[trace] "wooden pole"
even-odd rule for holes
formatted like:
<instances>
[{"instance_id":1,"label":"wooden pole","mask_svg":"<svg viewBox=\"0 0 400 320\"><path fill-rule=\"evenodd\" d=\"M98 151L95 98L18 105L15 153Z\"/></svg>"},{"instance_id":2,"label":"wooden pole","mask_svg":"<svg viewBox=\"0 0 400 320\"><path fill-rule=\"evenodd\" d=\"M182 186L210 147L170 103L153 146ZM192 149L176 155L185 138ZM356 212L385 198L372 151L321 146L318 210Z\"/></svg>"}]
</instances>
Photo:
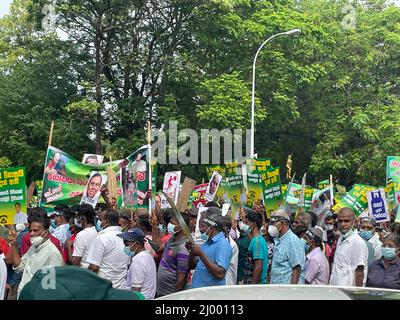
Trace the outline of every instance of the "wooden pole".
<instances>
[{"instance_id":1,"label":"wooden pole","mask_svg":"<svg viewBox=\"0 0 400 320\"><path fill-rule=\"evenodd\" d=\"M52 140L54 125L54 121L52 121L51 124L49 138L48 142L48 146L51 146L52 144Z\"/></svg>"}]
</instances>

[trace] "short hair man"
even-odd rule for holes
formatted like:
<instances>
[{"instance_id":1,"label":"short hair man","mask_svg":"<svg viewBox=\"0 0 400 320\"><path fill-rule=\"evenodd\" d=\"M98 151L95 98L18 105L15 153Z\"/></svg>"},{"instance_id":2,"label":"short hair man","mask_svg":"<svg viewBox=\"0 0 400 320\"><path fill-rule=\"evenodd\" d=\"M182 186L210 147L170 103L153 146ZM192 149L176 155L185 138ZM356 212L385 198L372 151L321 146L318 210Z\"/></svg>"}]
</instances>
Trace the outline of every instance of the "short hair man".
<instances>
[{"instance_id":1,"label":"short hair man","mask_svg":"<svg viewBox=\"0 0 400 320\"><path fill-rule=\"evenodd\" d=\"M325 255L322 250L322 238L323 234L321 229L315 228L309 228L303 235L303 239L305 240L307 247L307 252L305 266L305 283L315 285L327 285L329 281L330 270L329 269L329 263Z\"/></svg>"},{"instance_id":2,"label":"short hair man","mask_svg":"<svg viewBox=\"0 0 400 320\"><path fill-rule=\"evenodd\" d=\"M100 276L111 281L114 288L124 288L127 269L130 259L124 252L124 245L123 240L116 235L121 233L121 229L119 225L119 213L112 209L106 209L101 217L101 227L102 229L98 234L89 250L87 261L89 265L88 269L96 273Z\"/></svg>"},{"instance_id":3,"label":"short hair man","mask_svg":"<svg viewBox=\"0 0 400 320\"><path fill-rule=\"evenodd\" d=\"M240 221L240 228L248 235L251 240L248 249L248 255L245 271L244 284L266 284L267 279L268 259L268 249L267 244L260 232L261 224L261 215L249 209L245 209L242 217L242 221Z\"/></svg>"},{"instance_id":4,"label":"short hair man","mask_svg":"<svg viewBox=\"0 0 400 320\"><path fill-rule=\"evenodd\" d=\"M373 249L374 260L379 259L381 258L382 254L381 247L382 249L382 243L379 239L379 235L375 232L376 225L377 225L375 220L373 218L369 217L364 217L360 219L360 230L359 235L366 241L371 244L371 245Z\"/></svg>"},{"instance_id":5,"label":"short hair man","mask_svg":"<svg viewBox=\"0 0 400 320\"><path fill-rule=\"evenodd\" d=\"M195 270L190 288L195 288L211 286L224 285L226 284L225 279L226 273L228 269L232 253L232 249L224 235L222 217L221 213L216 214L210 214L201 221L200 228L202 238L205 242L201 246L189 242L185 243L190 255L189 260L189 266L191 269L195 266ZM221 211L217 208L212 208L215 209Z\"/></svg>"},{"instance_id":6,"label":"short hair man","mask_svg":"<svg viewBox=\"0 0 400 320\"><path fill-rule=\"evenodd\" d=\"M368 251L367 246L362 238L355 232L353 230L355 219L354 211L350 208L345 207L338 212L337 219L338 229L341 234L338 241L333 263L332 274L331 272L330 285L347 286L364 286L366 281L368 268Z\"/></svg>"},{"instance_id":7,"label":"short hair man","mask_svg":"<svg viewBox=\"0 0 400 320\"><path fill-rule=\"evenodd\" d=\"M17 240L17 236L15 232L10 233L11 253L11 261L16 272L23 272L22 278L18 288L18 296L23 288L32 278L36 271L46 266L60 266L64 263L62 257L59 251L49 239L50 233L49 234L50 220L47 216L47 214L43 208L34 208L34 209L30 218L30 236L31 246L26 254L21 258L18 252Z\"/></svg>"},{"instance_id":8,"label":"short hair man","mask_svg":"<svg viewBox=\"0 0 400 320\"><path fill-rule=\"evenodd\" d=\"M16 213L14 217L13 223L16 225L17 224L24 224L28 222L27 219L27 214L23 212L21 212L21 206L19 202L16 202L15 205L15 209Z\"/></svg>"},{"instance_id":9,"label":"short hair man","mask_svg":"<svg viewBox=\"0 0 400 320\"><path fill-rule=\"evenodd\" d=\"M304 212L302 213L301 213L297 216L296 217L293 223L293 231L300 239L306 230L312 227L312 217L310 213L308 212Z\"/></svg>"},{"instance_id":10,"label":"short hair man","mask_svg":"<svg viewBox=\"0 0 400 320\"><path fill-rule=\"evenodd\" d=\"M274 238L275 243L271 271L271 284L304 284L305 247L303 243L290 229L290 223L289 216L285 210L280 209L272 213L271 216L268 229L269 234Z\"/></svg>"},{"instance_id":11,"label":"short hair man","mask_svg":"<svg viewBox=\"0 0 400 320\"><path fill-rule=\"evenodd\" d=\"M133 229L117 235L122 239L125 247L124 251L131 261L125 284L125 289L142 293L146 299L154 299L156 293L157 277L157 273L155 261L149 252L145 250L144 246L145 240L145 235L139 228L133 228Z\"/></svg>"},{"instance_id":12,"label":"short hair man","mask_svg":"<svg viewBox=\"0 0 400 320\"><path fill-rule=\"evenodd\" d=\"M228 212L228 214L222 217L223 229L226 237L232 249L232 254L229 266L226 275L226 285L237 285L238 263L239 249L237 244L235 240L231 237L230 233L232 226L232 221L231 216Z\"/></svg>"},{"instance_id":13,"label":"short hair man","mask_svg":"<svg viewBox=\"0 0 400 320\"><path fill-rule=\"evenodd\" d=\"M74 224L79 227L84 229L77 234L74 243L74 250L72 256L72 265L80 266L87 269L89 267L89 263L87 261L89 250L92 244L97 236L97 232L94 221L96 214L95 210L91 205L87 204L77 205L75 212Z\"/></svg>"}]
</instances>

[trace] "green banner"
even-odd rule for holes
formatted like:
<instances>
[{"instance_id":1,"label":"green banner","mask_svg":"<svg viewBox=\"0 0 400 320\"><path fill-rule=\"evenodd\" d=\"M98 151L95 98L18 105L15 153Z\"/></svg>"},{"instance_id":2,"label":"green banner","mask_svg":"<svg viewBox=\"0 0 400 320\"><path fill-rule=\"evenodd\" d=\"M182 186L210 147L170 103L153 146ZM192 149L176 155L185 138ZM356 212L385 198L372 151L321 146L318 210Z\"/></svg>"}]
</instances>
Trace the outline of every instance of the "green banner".
<instances>
[{"instance_id":1,"label":"green banner","mask_svg":"<svg viewBox=\"0 0 400 320\"><path fill-rule=\"evenodd\" d=\"M102 176L107 174L107 167L111 166L112 170L116 172L118 191L117 189L118 199L118 204L121 205L123 192L120 171L121 168L128 168L136 174L133 177L136 186L137 200L132 207L149 207L142 198L146 196L146 192L148 189L148 165L146 161L147 147L142 147L126 158L122 160L117 160L110 163L96 164L85 164L73 158L63 151L51 146L48 149L44 171L42 196L40 200L40 206L48 210L52 210L56 205L60 204L71 205L78 204L80 201L91 173L93 171L99 172Z\"/></svg>"},{"instance_id":2,"label":"green banner","mask_svg":"<svg viewBox=\"0 0 400 320\"><path fill-rule=\"evenodd\" d=\"M266 173L268 169L271 169L271 159L267 158L259 158L257 159L246 159L247 181L247 205L251 207L255 203L262 203L263 199L263 185L261 175Z\"/></svg>"},{"instance_id":3,"label":"green banner","mask_svg":"<svg viewBox=\"0 0 400 320\"><path fill-rule=\"evenodd\" d=\"M302 207L306 210L312 207L312 201L314 192L314 188L310 186L306 185L305 187L304 200L304 207Z\"/></svg>"},{"instance_id":4,"label":"green banner","mask_svg":"<svg viewBox=\"0 0 400 320\"><path fill-rule=\"evenodd\" d=\"M215 165L211 166L207 166L206 169L207 175L210 180L215 170L218 173L222 176L218 189L215 195L218 199L225 199L224 194L228 194L228 189L226 181L226 169L224 165Z\"/></svg>"},{"instance_id":5,"label":"green banner","mask_svg":"<svg viewBox=\"0 0 400 320\"><path fill-rule=\"evenodd\" d=\"M239 218L239 211L242 205L245 200L246 194L243 186L242 173L241 165L240 165L235 161L230 163L226 163L226 179L229 190L230 209L232 214L235 218Z\"/></svg>"},{"instance_id":6,"label":"green banner","mask_svg":"<svg viewBox=\"0 0 400 320\"><path fill-rule=\"evenodd\" d=\"M368 202L366 193L368 191L375 190L376 187L358 184L354 184L353 188L342 198L339 201L332 209L337 214L343 207L348 207L353 209L357 217L368 207Z\"/></svg>"},{"instance_id":7,"label":"green banner","mask_svg":"<svg viewBox=\"0 0 400 320\"><path fill-rule=\"evenodd\" d=\"M330 184L329 179L328 179L318 182L318 189L321 190L326 188L330 186Z\"/></svg>"},{"instance_id":8,"label":"green banner","mask_svg":"<svg viewBox=\"0 0 400 320\"><path fill-rule=\"evenodd\" d=\"M27 207L25 175L25 167L13 167L15 168L0 169L0 225L7 225L27 222L27 215L26 213Z\"/></svg>"},{"instance_id":9,"label":"green banner","mask_svg":"<svg viewBox=\"0 0 400 320\"><path fill-rule=\"evenodd\" d=\"M395 192L394 185L395 183L392 181L386 183L386 187L384 188L389 211L392 211L396 204Z\"/></svg>"},{"instance_id":10,"label":"green banner","mask_svg":"<svg viewBox=\"0 0 400 320\"><path fill-rule=\"evenodd\" d=\"M266 213L268 218L270 218L271 213L279 208L283 203L283 198L281 188L280 176L279 167L274 167L276 168L269 169L266 173L262 174L262 181L263 191L264 205Z\"/></svg>"},{"instance_id":11,"label":"green banner","mask_svg":"<svg viewBox=\"0 0 400 320\"><path fill-rule=\"evenodd\" d=\"M285 185L284 189L283 187L283 198L286 199L286 202L291 205L296 205L298 204L301 191L301 184L293 183L292 182L290 189L291 190L287 190L288 185Z\"/></svg>"}]
</instances>

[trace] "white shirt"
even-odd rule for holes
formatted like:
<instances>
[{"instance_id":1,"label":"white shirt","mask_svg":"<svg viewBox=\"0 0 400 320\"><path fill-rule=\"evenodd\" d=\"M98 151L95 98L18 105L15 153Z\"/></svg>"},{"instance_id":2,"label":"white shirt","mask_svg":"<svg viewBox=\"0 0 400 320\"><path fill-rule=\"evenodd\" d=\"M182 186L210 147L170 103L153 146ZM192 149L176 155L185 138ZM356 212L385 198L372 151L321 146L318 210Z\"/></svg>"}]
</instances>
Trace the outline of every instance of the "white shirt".
<instances>
[{"instance_id":1,"label":"white shirt","mask_svg":"<svg viewBox=\"0 0 400 320\"><path fill-rule=\"evenodd\" d=\"M35 273L40 269L47 266L59 266L63 265L63 259L60 252L54 244L48 239L37 247L31 246L25 255L22 256L20 264L16 267L12 268L18 272L23 272L22 278L20 283L18 287L18 297L25 284L29 282L32 278Z\"/></svg>"},{"instance_id":2,"label":"white shirt","mask_svg":"<svg viewBox=\"0 0 400 320\"><path fill-rule=\"evenodd\" d=\"M338 241L334 259L332 272L330 280L330 285L345 286L355 286L355 271L358 266L364 266L364 271L363 286L365 286L368 270L368 249L364 240L360 237L355 230L354 233L346 239L340 237Z\"/></svg>"},{"instance_id":3,"label":"white shirt","mask_svg":"<svg viewBox=\"0 0 400 320\"><path fill-rule=\"evenodd\" d=\"M237 283L238 260L238 256L239 250L237 245L235 241L229 236L229 242L232 248L232 254L231 258L225 278L226 285L236 285Z\"/></svg>"},{"instance_id":4,"label":"white shirt","mask_svg":"<svg viewBox=\"0 0 400 320\"><path fill-rule=\"evenodd\" d=\"M374 233L373 237L372 237L368 240L372 245L374 249L374 255L375 259L379 259L382 257L382 253L381 249L382 247L382 243L379 239L379 235L376 233Z\"/></svg>"},{"instance_id":5,"label":"white shirt","mask_svg":"<svg viewBox=\"0 0 400 320\"><path fill-rule=\"evenodd\" d=\"M140 292L144 295L145 299L154 299L156 292L156 288L157 272L156 265L154 259L148 251L144 250L135 255L132 259L132 261L128 271L126 280L125 285L125 289L130 290L133 288L141 288Z\"/></svg>"},{"instance_id":6,"label":"white shirt","mask_svg":"<svg viewBox=\"0 0 400 320\"><path fill-rule=\"evenodd\" d=\"M27 219L27 214L20 211L20 212L17 213L14 217L14 224L24 224L28 222Z\"/></svg>"},{"instance_id":7,"label":"white shirt","mask_svg":"<svg viewBox=\"0 0 400 320\"><path fill-rule=\"evenodd\" d=\"M74 257L80 257L81 259L81 267L88 269L89 264L87 261L89 250L94 241L98 234L95 227L93 226L94 227L86 228L78 233L74 242L74 251L72 255Z\"/></svg>"},{"instance_id":8,"label":"white shirt","mask_svg":"<svg viewBox=\"0 0 400 320\"><path fill-rule=\"evenodd\" d=\"M110 226L98 233L89 251L86 261L87 263L95 265L99 267L98 275L103 278L111 281L114 288L123 289L127 272L127 268L129 263L129 257L124 252L124 244L122 239L116 235L121 233L121 227L117 226Z\"/></svg>"},{"instance_id":9,"label":"white shirt","mask_svg":"<svg viewBox=\"0 0 400 320\"><path fill-rule=\"evenodd\" d=\"M7 279L7 268L3 258L0 258L0 300L4 300L5 290Z\"/></svg>"}]
</instances>

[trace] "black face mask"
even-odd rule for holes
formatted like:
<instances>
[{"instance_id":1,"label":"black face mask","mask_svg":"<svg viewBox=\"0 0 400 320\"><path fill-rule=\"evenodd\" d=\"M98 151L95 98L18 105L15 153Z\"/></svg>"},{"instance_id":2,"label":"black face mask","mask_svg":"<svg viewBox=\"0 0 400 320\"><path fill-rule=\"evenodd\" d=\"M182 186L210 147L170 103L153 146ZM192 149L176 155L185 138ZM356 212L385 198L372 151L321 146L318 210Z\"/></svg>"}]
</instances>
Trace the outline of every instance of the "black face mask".
<instances>
[{"instance_id":1,"label":"black face mask","mask_svg":"<svg viewBox=\"0 0 400 320\"><path fill-rule=\"evenodd\" d=\"M297 235L298 235L306 231L308 229L304 226L300 226L296 227L292 227L292 231Z\"/></svg>"}]
</instances>

